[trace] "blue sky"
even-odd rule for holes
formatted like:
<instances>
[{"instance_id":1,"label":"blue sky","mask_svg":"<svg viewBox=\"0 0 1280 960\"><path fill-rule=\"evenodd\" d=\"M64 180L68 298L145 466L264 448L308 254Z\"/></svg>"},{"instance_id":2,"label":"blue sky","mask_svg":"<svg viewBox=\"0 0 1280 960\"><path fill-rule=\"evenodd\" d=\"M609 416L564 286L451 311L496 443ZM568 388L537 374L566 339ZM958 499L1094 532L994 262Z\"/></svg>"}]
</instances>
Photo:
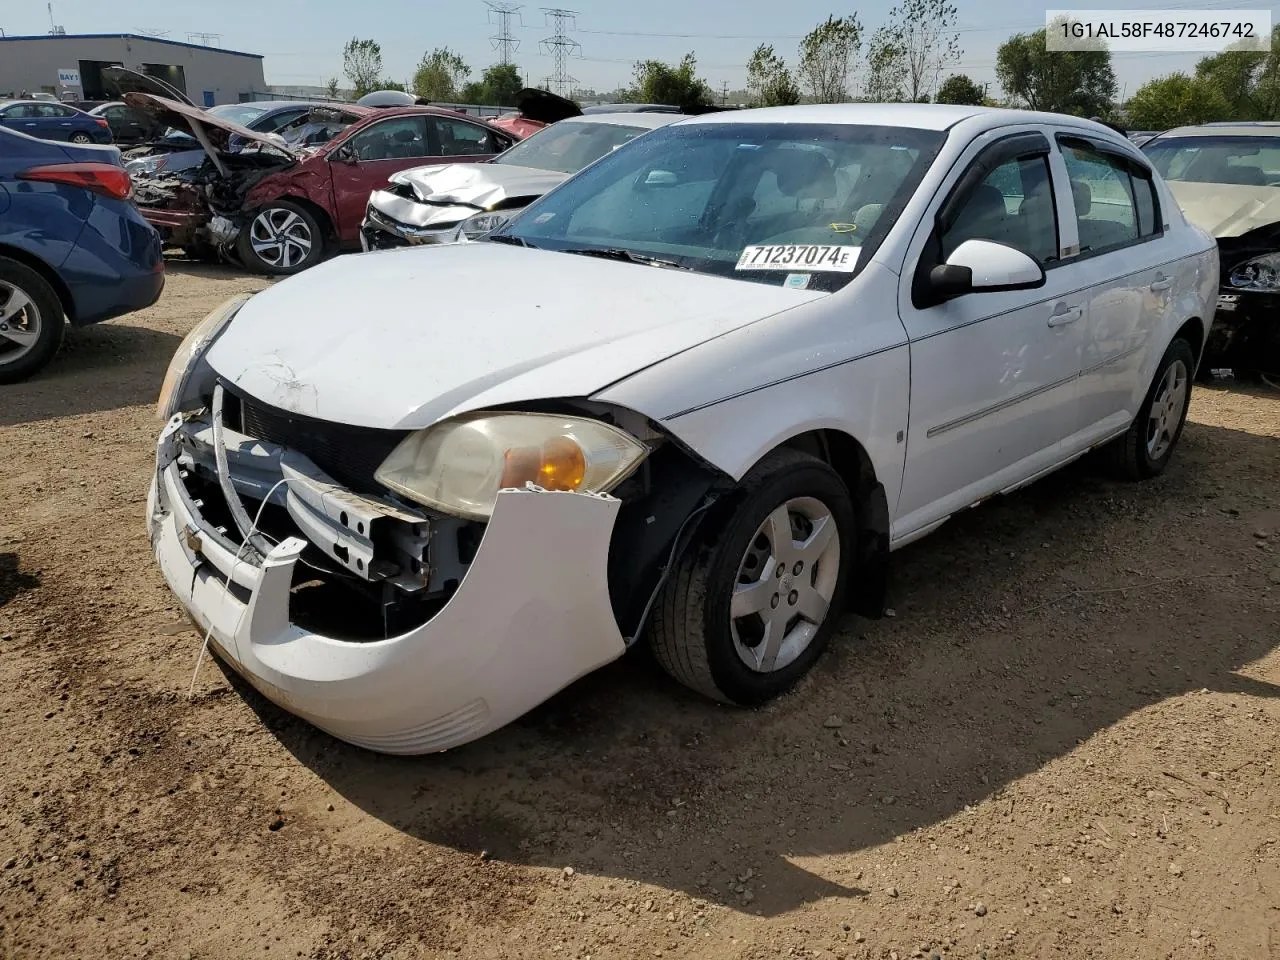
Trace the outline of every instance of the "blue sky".
<instances>
[{"instance_id":1,"label":"blue sky","mask_svg":"<svg viewBox=\"0 0 1280 960\"><path fill-rule=\"evenodd\" d=\"M186 40L191 31L221 34L220 46L263 54L268 83L319 84L342 71L341 48L353 36L375 38L382 46L386 71L391 78L407 79L424 50L446 45L460 52L476 74L496 58L488 37L495 31L482 0L352 2L348 0L218 0L217 4L174 0L160 4L141 0L54 0L54 18L70 33L169 31L169 39ZM872 0L857 7L833 7L830 0L653 0L623 4L599 0L561 0L577 11L576 28L569 33L581 44L579 59L572 60L571 72L582 85L606 91L628 81L633 61L644 58L675 60L690 50L697 54L700 73L718 91L725 82L731 89L744 86L746 60L758 42L771 42L779 53L793 62L799 36L827 16L856 9L868 35L886 18L893 0ZM958 70L994 87L995 48L1012 33L1042 27L1045 8L1014 0L956 0L963 53ZM552 72L552 59L540 53L539 40L551 34L539 5L524 6L512 32L522 41L515 62L536 83ZM1196 55L1117 54L1113 61L1119 82L1130 94L1149 77L1194 66ZM8 35L47 33L50 19L44 2L7 0L0 24ZM1173 0L1108 4L1093 0L1088 7L1230 9L1266 5L1229 0Z\"/></svg>"}]
</instances>

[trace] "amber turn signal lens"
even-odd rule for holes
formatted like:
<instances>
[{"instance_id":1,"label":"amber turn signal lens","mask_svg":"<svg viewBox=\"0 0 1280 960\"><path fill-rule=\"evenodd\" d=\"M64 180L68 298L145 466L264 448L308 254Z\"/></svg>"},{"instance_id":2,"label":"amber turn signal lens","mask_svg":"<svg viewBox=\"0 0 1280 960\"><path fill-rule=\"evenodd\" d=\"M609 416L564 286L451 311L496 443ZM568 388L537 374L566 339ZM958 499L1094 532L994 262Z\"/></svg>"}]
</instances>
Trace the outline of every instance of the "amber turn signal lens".
<instances>
[{"instance_id":1,"label":"amber turn signal lens","mask_svg":"<svg viewBox=\"0 0 1280 960\"><path fill-rule=\"evenodd\" d=\"M540 447L509 448L504 454L504 463L500 486L504 488L522 488L529 482L546 490L575 491L581 487L586 475L586 458L580 446L569 437L551 437Z\"/></svg>"}]
</instances>

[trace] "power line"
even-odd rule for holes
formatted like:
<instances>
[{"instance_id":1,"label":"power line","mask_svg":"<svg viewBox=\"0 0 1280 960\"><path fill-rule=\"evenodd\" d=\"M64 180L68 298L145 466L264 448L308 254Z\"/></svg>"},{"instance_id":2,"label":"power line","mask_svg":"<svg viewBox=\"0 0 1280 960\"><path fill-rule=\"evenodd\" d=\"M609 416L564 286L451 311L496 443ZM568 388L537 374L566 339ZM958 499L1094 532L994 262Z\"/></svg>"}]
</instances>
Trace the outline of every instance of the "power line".
<instances>
[{"instance_id":1,"label":"power line","mask_svg":"<svg viewBox=\"0 0 1280 960\"><path fill-rule=\"evenodd\" d=\"M543 40L540 45L543 52L554 57L554 74L547 79L553 88L553 92L566 97L578 80L567 73L566 62L570 56L580 55L581 45L577 40L568 36L566 29L577 27L574 21L577 12L559 8L542 8L548 22L553 28L554 32L553 36Z\"/></svg>"},{"instance_id":2,"label":"power line","mask_svg":"<svg viewBox=\"0 0 1280 960\"><path fill-rule=\"evenodd\" d=\"M501 0L485 0L488 11L489 21L497 24L498 32L490 37L494 48L499 54L499 62L504 66L512 64L514 52L519 49L520 41L511 34L511 23L512 17L520 18L520 26L524 27L520 13L521 5Z\"/></svg>"}]
</instances>

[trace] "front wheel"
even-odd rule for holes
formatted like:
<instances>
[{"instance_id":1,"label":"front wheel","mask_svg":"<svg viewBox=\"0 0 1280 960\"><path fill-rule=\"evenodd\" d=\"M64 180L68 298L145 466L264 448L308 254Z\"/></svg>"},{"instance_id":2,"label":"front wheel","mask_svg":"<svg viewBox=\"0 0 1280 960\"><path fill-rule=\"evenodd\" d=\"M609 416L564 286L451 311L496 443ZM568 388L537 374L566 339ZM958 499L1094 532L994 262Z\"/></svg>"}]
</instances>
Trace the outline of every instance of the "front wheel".
<instances>
[{"instance_id":1,"label":"front wheel","mask_svg":"<svg viewBox=\"0 0 1280 960\"><path fill-rule=\"evenodd\" d=\"M855 516L851 497L841 478L824 462L792 449L772 453L746 476L725 507L702 520L697 537L671 571L656 606L651 641L658 661L678 681L716 700L744 705L759 704L789 689L812 667L828 642L843 604L848 568L854 556Z\"/></svg>"},{"instance_id":2,"label":"front wheel","mask_svg":"<svg viewBox=\"0 0 1280 960\"><path fill-rule=\"evenodd\" d=\"M306 208L288 201L278 201L259 210L247 226L242 229L236 241L237 253L246 267L260 272L277 275L290 275L306 269L318 262L323 253L324 235L317 218Z\"/></svg>"},{"instance_id":3,"label":"front wheel","mask_svg":"<svg viewBox=\"0 0 1280 960\"><path fill-rule=\"evenodd\" d=\"M1165 469L1181 436L1190 402L1192 372L1195 366L1195 357L1188 342L1180 338L1174 340L1161 360L1152 384L1137 416L1126 433L1113 443L1111 450L1114 466L1124 478L1140 480L1156 476Z\"/></svg>"}]
</instances>

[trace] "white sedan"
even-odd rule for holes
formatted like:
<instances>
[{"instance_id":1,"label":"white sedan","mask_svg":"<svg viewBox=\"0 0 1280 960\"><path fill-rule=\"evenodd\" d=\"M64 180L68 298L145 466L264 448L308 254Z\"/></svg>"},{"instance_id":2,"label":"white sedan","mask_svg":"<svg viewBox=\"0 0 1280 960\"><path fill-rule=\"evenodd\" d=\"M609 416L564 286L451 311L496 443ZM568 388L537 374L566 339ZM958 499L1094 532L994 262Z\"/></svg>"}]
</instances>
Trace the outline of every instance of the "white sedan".
<instances>
[{"instance_id":1,"label":"white sedan","mask_svg":"<svg viewBox=\"0 0 1280 960\"><path fill-rule=\"evenodd\" d=\"M844 609L880 616L889 554L988 497L1017 488L1104 444L1127 477L1145 479L1165 469L1178 442L1219 281L1216 243L1185 220L1161 179L1131 142L1102 125L1058 115L931 105L834 105L774 109L688 118L625 145L534 203L483 242L345 256L215 311L181 345L163 385L156 475L147 507L150 535L163 574L219 656L275 702L346 741L393 754L448 749L494 730L644 639L675 678L717 700L750 706L788 689L815 664Z\"/></svg>"}]
</instances>

